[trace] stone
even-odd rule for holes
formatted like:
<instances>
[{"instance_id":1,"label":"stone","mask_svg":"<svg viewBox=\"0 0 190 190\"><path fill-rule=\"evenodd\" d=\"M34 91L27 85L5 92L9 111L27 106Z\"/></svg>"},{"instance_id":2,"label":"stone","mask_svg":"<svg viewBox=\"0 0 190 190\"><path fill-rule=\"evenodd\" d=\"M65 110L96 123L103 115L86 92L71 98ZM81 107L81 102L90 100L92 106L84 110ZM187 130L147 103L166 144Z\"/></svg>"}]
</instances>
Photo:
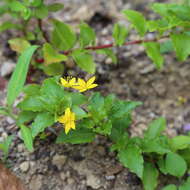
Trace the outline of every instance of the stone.
<instances>
[{"instance_id":1,"label":"stone","mask_svg":"<svg viewBox=\"0 0 190 190\"><path fill-rule=\"evenodd\" d=\"M101 186L101 182L99 178L100 177L98 177L95 175L91 173L90 174L86 176L86 182L87 186L89 186L93 188L94 189L99 189Z\"/></svg>"},{"instance_id":2,"label":"stone","mask_svg":"<svg viewBox=\"0 0 190 190\"><path fill-rule=\"evenodd\" d=\"M7 76L7 75L11 74L14 69L16 65L15 63L9 60L5 62L1 65L0 71L0 75L3 77Z\"/></svg>"},{"instance_id":3,"label":"stone","mask_svg":"<svg viewBox=\"0 0 190 190\"><path fill-rule=\"evenodd\" d=\"M52 164L56 166L57 166L57 167L60 171L61 169L65 163L67 158L67 157L63 155L59 155L57 154L53 157L52 162Z\"/></svg>"},{"instance_id":4,"label":"stone","mask_svg":"<svg viewBox=\"0 0 190 190\"><path fill-rule=\"evenodd\" d=\"M24 162L20 164L20 170L23 172L27 172L29 169L30 165L28 161L24 161Z\"/></svg>"},{"instance_id":5,"label":"stone","mask_svg":"<svg viewBox=\"0 0 190 190\"><path fill-rule=\"evenodd\" d=\"M77 171L79 175L87 176L86 177L86 185L94 189L98 189L104 185L104 183L99 176L94 173L94 170L91 170L87 167L86 160L83 160L83 161L75 163L76 162L72 162L72 165L73 169Z\"/></svg>"},{"instance_id":6,"label":"stone","mask_svg":"<svg viewBox=\"0 0 190 190\"><path fill-rule=\"evenodd\" d=\"M60 174L60 178L63 180L65 180L67 177L65 172L61 172Z\"/></svg>"},{"instance_id":7,"label":"stone","mask_svg":"<svg viewBox=\"0 0 190 190\"><path fill-rule=\"evenodd\" d=\"M151 65L148 65L141 69L140 72L143 76L144 75L151 73L155 71L155 66L153 64L149 64Z\"/></svg>"},{"instance_id":8,"label":"stone","mask_svg":"<svg viewBox=\"0 0 190 190\"><path fill-rule=\"evenodd\" d=\"M33 176L29 186L31 190L40 190L42 185L42 175L36 175L34 176Z\"/></svg>"},{"instance_id":9,"label":"stone","mask_svg":"<svg viewBox=\"0 0 190 190\"><path fill-rule=\"evenodd\" d=\"M105 156L106 155L106 151L104 147L102 146L98 146L97 149L98 154L101 156Z\"/></svg>"},{"instance_id":10,"label":"stone","mask_svg":"<svg viewBox=\"0 0 190 190\"><path fill-rule=\"evenodd\" d=\"M88 20L93 16L94 12L94 10L92 9L89 10L89 7L86 5L82 5L84 6L79 7L77 11L76 10L75 14L72 15L72 19L75 20Z\"/></svg>"},{"instance_id":11,"label":"stone","mask_svg":"<svg viewBox=\"0 0 190 190\"><path fill-rule=\"evenodd\" d=\"M152 84L153 87L156 92L159 96L164 96L166 93L167 92L166 87L163 83L159 82L156 82Z\"/></svg>"},{"instance_id":12,"label":"stone","mask_svg":"<svg viewBox=\"0 0 190 190\"><path fill-rule=\"evenodd\" d=\"M23 152L25 149L24 144L18 144L17 148L18 152Z\"/></svg>"}]
</instances>

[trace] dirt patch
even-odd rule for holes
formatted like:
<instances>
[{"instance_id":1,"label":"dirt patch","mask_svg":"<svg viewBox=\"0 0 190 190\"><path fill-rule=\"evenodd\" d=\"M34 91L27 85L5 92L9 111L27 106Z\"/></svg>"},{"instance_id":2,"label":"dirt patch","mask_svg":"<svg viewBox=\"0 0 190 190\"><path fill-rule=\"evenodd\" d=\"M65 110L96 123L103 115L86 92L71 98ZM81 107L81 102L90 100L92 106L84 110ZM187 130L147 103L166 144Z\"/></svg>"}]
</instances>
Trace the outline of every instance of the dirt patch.
<instances>
[{"instance_id":1,"label":"dirt patch","mask_svg":"<svg viewBox=\"0 0 190 190\"><path fill-rule=\"evenodd\" d=\"M107 138L97 137L94 143L82 145L58 145L54 144L55 136L51 135L46 141L36 141L35 145L36 149L34 153L27 152L19 137L18 129L10 118L1 117L0 130L1 137L10 134L14 134L14 143L8 160L11 170L22 179L29 189L34 190L91 190L95 189L102 190L142 190L141 182L137 177L119 164L115 157L115 153L110 152L109 148L111 144ZM143 105L135 110L133 117L137 125L132 125L130 130L132 135L141 135L142 131L146 129L148 123L153 119L160 116L164 116L167 120L168 124L167 133L170 137L185 132L181 129L186 123L190 123L190 92L190 77L189 72L190 68L189 61L182 63L177 62L172 54L165 55L165 68L161 71L157 71L145 54L141 46L129 46L117 50L119 64L115 65L110 64L110 60L100 56L96 58L97 66L97 73L99 86L96 90L101 92L106 95L110 93L115 93L119 98L142 101ZM127 26L127 22L122 19L119 10L126 8L135 8L139 10L143 10L149 17L154 17L148 13L147 5L149 1L144 2L140 1L127 2L119 0L115 1L90 1L82 1L76 0L70 1L64 0L65 4L65 12L54 15L59 19L64 19L68 22L78 23L77 17L82 13L86 16L83 20L87 20L98 32L101 41L106 42L111 39L112 22L120 18ZM5 91L0 91L0 98L1 104L5 104ZM3 54L3 60L2 64L5 64L8 56ZM128 37L131 40L136 38L135 34ZM78 71L71 71L77 75ZM66 72L70 73L71 69ZM94 6L94 9L89 9ZM84 73L80 72L81 76ZM181 99L185 100L183 103Z\"/></svg>"}]
</instances>

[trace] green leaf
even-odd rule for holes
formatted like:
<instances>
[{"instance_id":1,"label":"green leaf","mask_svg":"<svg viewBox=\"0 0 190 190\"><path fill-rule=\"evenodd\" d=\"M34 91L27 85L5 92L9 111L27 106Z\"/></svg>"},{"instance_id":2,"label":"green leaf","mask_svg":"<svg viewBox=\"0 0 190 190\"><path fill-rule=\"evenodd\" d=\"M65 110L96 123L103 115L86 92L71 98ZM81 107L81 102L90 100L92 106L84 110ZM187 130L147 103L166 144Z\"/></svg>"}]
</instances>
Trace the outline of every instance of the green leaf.
<instances>
[{"instance_id":1,"label":"green leaf","mask_svg":"<svg viewBox=\"0 0 190 190\"><path fill-rule=\"evenodd\" d=\"M29 1L29 4L34 7L37 7L41 5L42 4L42 0L31 0L33 1Z\"/></svg>"},{"instance_id":2,"label":"green leaf","mask_svg":"<svg viewBox=\"0 0 190 190\"><path fill-rule=\"evenodd\" d=\"M140 36L144 36L147 31L147 25L146 20L142 14L136 11L132 10L124 10L123 12L124 14L127 18L133 25L136 29L140 35Z\"/></svg>"},{"instance_id":3,"label":"green leaf","mask_svg":"<svg viewBox=\"0 0 190 190\"><path fill-rule=\"evenodd\" d=\"M43 19L47 17L48 15L48 10L47 5L46 7L43 3L41 6L36 7L33 11L33 16L39 19Z\"/></svg>"},{"instance_id":4,"label":"green leaf","mask_svg":"<svg viewBox=\"0 0 190 190\"><path fill-rule=\"evenodd\" d=\"M170 140L170 144L171 148L175 151L183 149L187 149L185 148L189 147L190 143L190 138L189 136L185 136L179 135L181 136L177 136L173 138Z\"/></svg>"},{"instance_id":5,"label":"green leaf","mask_svg":"<svg viewBox=\"0 0 190 190\"><path fill-rule=\"evenodd\" d=\"M168 19L172 19L173 18L174 20L175 16L178 20L185 21L190 21L189 17L188 16L190 12L190 7L185 5L176 4L172 3L172 4L155 3L154 5L153 3L153 7L154 11L155 11L163 16L168 17Z\"/></svg>"},{"instance_id":6,"label":"green leaf","mask_svg":"<svg viewBox=\"0 0 190 190\"><path fill-rule=\"evenodd\" d=\"M164 154L170 152L170 150L167 140L167 138L163 138L166 136L162 137L158 137L154 139L152 139L144 138L142 144L142 148L144 154L144 152L147 153L151 153Z\"/></svg>"},{"instance_id":7,"label":"green leaf","mask_svg":"<svg viewBox=\"0 0 190 190\"><path fill-rule=\"evenodd\" d=\"M132 145L128 145L126 149L119 152L118 156L120 161L125 167L130 169L130 171L136 173L138 177L142 179L143 175L143 161L144 163L143 157L141 153L141 151L138 146Z\"/></svg>"},{"instance_id":8,"label":"green leaf","mask_svg":"<svg viewBox=\"0 0 190 190\"><path fill-rule=\"evenodd\" d=\"M27 40L20 38L13 38L15 39L10 39L8 42L12 50L17 52L20 53L21 53L31 46L29 42Z\"/></svg>"},{"instance_id":9,"label":"green leaf","mask_svg":"<svg viewBox=\"0 0 190 190\"><path fill-rule=\"evenodd\" d=\"M73 106L74 105L80 105L86 103L87 99L87 97L80 93L77 92L69 94L71 97Z\"/></svg>"},{"instance_id":10,"label":"green leaf","mask_svg":"<svg viewBox=\"0 0 190 190\"><path fill-rule=\"evenodd\" d=\"M138 106L143 104L141 102L129 101L126 102L122 101L117 101L113 106L110 112L110 116L111 114L113 119L117 118L121 118L126 116L127 115Z\"/></svg>"},{"instance_id":11,"label":"green leaf","mask_svg":"<svg viewBox=\"0 0 190 190\"><path fill-rule=\"evenodd\" d=\"M57 63L64 61L68 60L67 59L67 56L64 55L57 52L56 51L51 45L52 44L46 43L43 45L43 50L42 48L43 54L45 61L46 64Z\"/></svg>"},{"instance_id":12,"label":"green leaf","mask_svg":"<svg viewBox=\"0 0 190 190\"><path fill-rule=\"evenodd\" d=\"M168 185L161 189L164 190L177 190L177 187L175 185L171 184L169 185Z\"/></svg>"},{"instance_id":13,"label":"green leaf","mask_svg":"<svg viewBox=\"0 0 190 190\"><path fill-rule=\"evenodd\" d=\"M158 161L157 160L158 167L159 165L159 169L163 174L167 175L165 174L168 174L168 171L167 171L164 157L160 157Z\"/></svg>"},{"instance_id":14,"label":"green leaf","mask_svg":"<svg viewBox=\"0 0 190 190\"><path fill-rule=\"evenodd\" d=\"M75 113L76 117L77 121L78 120L88 117L88 114L81 108L77 106L73 106L75 107L72 107L72 111Z\"/></svg>"},{"instance_id":15,"label":"green leaf","mask_svg":"<svg viewBox=\"0 0 190 190\"><path fill-rule=\"evenodd\" d=\"M62 75L64 72L64 65L61 63L53 63L51 64L50 64L46 66L43 67L43 70L45 73L46 74L49 76L53 76Z\"/></svg>"},{"instance_id":16,"label":"green leaf","mask_svg":"<svg viewBox=\"0 0 190 190\"><path fill-rule=\"evenodd\" d=\"M190 177L188 177L187 181L182 185L179 187L179 190L189 190L190 184Z\"/></svg>"},{"instance_id":17,"label":"green leaf","mask_svg":"<svg viewBox=\"0 0 190 190\"><path fill-rule=\"evenodd\" d=\"M40 85L34 84L31 84L24 86L23 91L27 96L39 95L40 93Z\"/></svg>"},{"instance_id":18,"label":"green leaf","mask_svg":"<svg viewBox=\"0 0 190 190\"><path fill-rule=\"evenodd\" d=\"M64 8L64 4L60 3L55 3L47 5L48 11L52 12L56 12L59 11Z\"/></svg>"},{"instance_id":19,"label":"green leaf","mask_svg":"<svg viewBox=\"0 0 190 190\"><path fill-rule=\"evenodd\" d=\"M83 23L80 24L80 33L79 37L80 47L83 48L89 45L93 45L95 44L96 36L96 35L93 29L87 24L83 22Z\"/></svg>"},{"instance_id":20,"label":"green leaf","mask_svg":"<svg viewBox=\"0 0 190 190\"><path fill-rule=\"evenodd\" d=\"M89 112L89 113L93 118L94 122L98 124L100 121L106 117L106 113L104 107L104 98L99 94L101 93L94 93L90 98L88 106Z\"/></svg>"},{"instance_id":21,"label":"green leaf","mask_svg":"<svg viewBox=\"0 0 190 190\"><path fill-rule=\"evenodd\" d=\"M153 62L158 69L161 69L163 66L164 61L163 57L160 52L160 44L155 42L147 42L149 43L144 43L144 46L146 50L146 52L148 56Z\"/></svg>"},{"instance_id":22,"label":"green leaf","mask_svg":"<svg viewBox=\"0 0 190 190\"><path fill-rule=\"evenodd\" d=\"M174 49L174 48L171 40L168 40L160 44L160 52L163 53L169 53L175 50Z\"/></svg>"},{"instance_id":23,"label":"green leaf","mask_svg":"<svg viewBox=\"0 0 190 190\"><path fill-rule=\"evenodd\" d=\"M13 139L13 136L8 136L7 138L2 141L4 142L0 142L0 150L2 150L4 155L3 156L3 160L4 162L7 158L9 151L9 149Z\"/></svg>"},{"instance_id":24,"label":"green leaf","mask_svg":"<svg viewBox=\"0 0 190 190\"><path fill-rule=\"evenodd\" d=\"M53 21L54 27L54 29L51 36L51 40L54 46L60 49L61 50L65 51L71 49L75 45L76 41L76 35L73 31L70 26L64 23L57 20L55 20Z\"/></svg>"},{"instance_id":25,"label":"green leaf","mask_svg":"<svg viewBox=\"0 0 190 190\"><path fill-rule=\"evenodd\" d=\"M189 55L190 53L190 35L184 34L172 34L171 37L174 48L176 52L177 58L181 61L185 61Z\"/></svg>"},{"instance_id":26,"label":"green leaf","mask_svg":"<svg viewBox=\"0 0 190 190\"><path fill-rule=\"evenodd\" d=\"M52 99L59 99L63 98L64 94L64 88L57 82L55 78L49 78L45 80L44 79L41 89L41 94L46 95L47 95Z\"/></svg>"},{"instance_id":27,"label":"green leaf","mask_svg":"<svg viewBox=\"0 0 190 190\"><path fill-rule=\"evenodd\" d=\"M74 52L73 50L72 56L77 65L82 69L87 72L93 74L95 73L95 68L96 66L93 60L93 56L87 52L86 51L76 50Z\"/></svg>"},{"instance_id":28,"label":"green leaf","mask_svg":"<svg viewBox=\"0 0 190 190\"><path fill-rule=\"evenodd\" d=\"M185 174L187 167L187 165L185 161L179 154L173 153L168 153L166 157L165 164L167 172L172 175L177 177L181 177Z\"/></svg>"},{"instance_id":29,"label":"green leaf","mask_svg":"<svg viewBox=\"0 0 190 190\"><path fill-rule=\"evenodd\" d=\"M27 73L29 66L29 64L33 54L38 47L39 46L31 46L25 50L21 55L18 60L18 62L14 71L12 75L8 85L7 99L7 103L10 107L12 105L14 101L21 91L24 85L26 79Z\"/></svg>"},{"instance_id":30,"label":"green leaf","mask_svg":"<svg viewBox=\"0 0 190 190\"><path fill-rule=\"evenodd\" d=\"M108 49L103 49L95 51L99 54L103 54L111 58L112 61L115 65L117 62L117 58L113 51L114 50Z\"/></svg>"},{"instance_id":31,"label":"green leaf","mask_svg":"<svg viewBox=\"0 0 190 190\"><path fill-rule=\"evenodd\" d=\"M17 125L20 125L25 123L28 122L32 121L36 116L36 113L31 111L23 111L19 113L17 121Z\"/></svg>"},{"instance_id":32,"label":"green leaf","mask_svg":"<svg viewBox=\"0 0 190 190\"><path fill-rule=\"evenodd\" d=\"M11 10L17 12L21 12L26 10L26 8L21 2L17 1L11 1L13 2L9 2L9 6Z\"/></svg>"},{"instance_id":33,"label":"green leaf","mask_svg":"<svg viewBox=\"0 0 190 190\"><path fill-rule=\"evenodd\" d=\"M56 143L68 143L75 144L88 143L93 141L95 137L95 133L94 133L89 129L77 129L77 125L76 128L76 130L72 130L66 135L64 131L62 131L58 137L57 136Z\"/></svg>"},{"instance_id":34,"label":"green leaf","mask_svg":"<svg viewBox=\"0 0 190 190\"><path fill-rule=\"evenodd\" d=\"M33 140L32 136L31 129L23 125L20 126L21 131L21 135L22 139L23 140L25 145L28 150L32 152L33 150Z\"/></svg>"},{"instance_id":35,"label":"green leaf","mask_svg":"<svg viewBox=\"0 0 190 190\"><path fill-rule=\"evenodd\" d=\"M110 135L112 131L112 124L111 120L109 120L102 123L101 121L98 127L94 128L94 130L93 131L102 135Z\"/></svg>"},{"instance_id":36,"label":"green leaf","mask_svg":"<svg viewBox=\"0 0 190 190\"><path fill-rule=\"evenodd\" d=\"M144 136L146 137L144 138L150 139L154 139L159 136L160 136L163 131L165 130L166 126L166 120L163 118L161 117L155 120L150 123L148 128L147 131L146 131Z\"/></svg>"},{"instance_id":37,"label":"green leaf","mask_svg":"<svg viewBox=\"0 0 190 190\"><path fill-rule=\"evenodd\" d=\"M32 133L32 137L34 138L40 133L44 131L47 127L51 126L54 122L54 116L51 114L47 112L43 112L39 114L38 114L33 123L32 124L32 129L31 127Z\"/></svg>"},{"instance_id":38,"label":"green leaf","mask_svg":"<svg viewBox=\"0 0 190 190\"><path fill-rule=\"evenodd\" d=\"M127 147L127 145L129 142L129 137L128 133L124 132L120 135L119 136L114 133L113 132L111 139L113 139L113 133L114 134L116 138L114 138L115 144L114 143L111 147L111 151L117 151L119 152L123 150ZM113 131L113 126L112 128L112 133Z\"/></svg>"},{"instance_id":39,"label":"green leaf","mask_svg":"<svg viewBox=\"0 0 190 190\"><path fill-rule=\"evenodd\" d=\"M128 30L127 30L126 26L123 26L117 23L114 25L113 32L113 34L112 35L115 41L115 44L119 46L122 46L125 42L128 34Z\"/></svg>"},{"instance_id":40,"label":"green leaf","mask_svg":"<svg viewBox=\"0 0 190 190\"><path fill-rule=\"evenodd\" d=\"M182 156L188 164L189 166L190 162L190 148L185 148L187 149L178 150L178 155L179 153L181 157Z\"/></svg>"},{"instance_id":41,"label":"green leaf","mask_svg":"<svg viewBox=\"0 0 190 190\"><path fill-rule=\"evenodd\" d=\"M7 116L9 115L8 111L6 107L0 106L0 115L4 115Z\"/></svg>"},{"instance_id":42,"label":"green leaf","mask_svg":"<svg viewBox=\"0 0 190 190\"><path fill-rule=\"evenodd\" d=\"M0 32L1 32L11 29L19 29L22 27L18 24L15 24L10 21L5 21L7 22L3 22L0 26Z\"/></svg>"},{"instance_id":43,"label":"green leaf","mask_svg":"<svg viewBox=\"0 0 190 190\"><path fill-rule=\"evenodd\" d=\"M157 13L161 15L162 16L167 16L168 12L168 4L160 3L156 3L152 4L151 8Z\"/></svg>"},{"instance_id":44,"label":"green leaf","mask_svg":"<svg viewBox=\"0 0 190 190\"><path fill-rule=\"evenodd\" d=\"M128 143L126 139L126 136L129 136L126 134L126 130L130 125L132 120L130 114L121 119L116 118L115 120L112 120L112 129L110 137L113 142L118 143L122 146L119 147L125 147L126 143Z\"/></svg>"},{"instance_id":45,"label":"green leaf","mask_svg":"<svg viewBox=\"0 0 190 190\"><path fill-rule=\"evenodd\" d=\"M45 109L44 106L43 102L41 101L39 96L32 96L25 98L23 101L18 104L18 107L22 110L27 111L31 111L36 112L43 111Z\"/></svg>"},{"instance_id":46,"label":"green leaf","mask_svg":"<svg viewBox=\"0 0 190 190\"><path fill-rule=\"evenodd\" d=\"M158 181L157 182L158 174L159 174L158 171L155 166L151 163L145 162L144 164L143 179L142 178L144 190L153 190L157 187Z\"/></svg>"},{"instance_id":47,"label":"green leaf","mask_svg":"<svg viewBox=\"0 0 190 190\"><path fill-rule=\"evenodd\" d=\"M9 8L7 4L2 4L0 7L0 16L5 15L3 14L7 13L8 9Z\"/></svg>"}]
</instances>

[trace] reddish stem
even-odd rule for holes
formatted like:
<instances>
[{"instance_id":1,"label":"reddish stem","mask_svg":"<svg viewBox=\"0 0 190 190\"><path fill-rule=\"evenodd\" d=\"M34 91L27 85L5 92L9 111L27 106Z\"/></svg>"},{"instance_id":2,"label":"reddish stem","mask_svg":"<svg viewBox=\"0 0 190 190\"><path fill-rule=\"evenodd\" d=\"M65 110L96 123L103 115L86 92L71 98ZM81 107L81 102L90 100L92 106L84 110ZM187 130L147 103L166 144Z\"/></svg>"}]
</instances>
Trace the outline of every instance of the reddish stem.
<instances>
[{"instance_id":1,"label":"reddish stem","mask_svg":"<svg viewBox=\"0 0 190 190\"><path fill-rule=\"evenodd\" d=\"M47 43L48 42L49 42L48 36L46 32L46 31L43 30L42 21L41 19L37 19L38 25L39 28L42 33L43 37Z\"/></svg>"},{"instance_id":2,"label":"reddish stem","mask_svg":"<svg viewBox=\"0 0 190 190\"><path fill-rule=\"evenodd\" d=\"M125 42L123 46L133 45L138 44L150 42L154 42L158 41L162 39L168 38L170 36L164 36L158 39L156 38L152 39L138 40L133 41ZM113 43L108 44L95 46L90 46L83 49L90 50L96 50L109 48L118 47ZM62 52L62 54L66 55L70 55L68 54L72 53L73 50L69 50L69 51ZM44 62L44 59L36 59L36 62L40 63Z\"/></svg>"}]
</instances>

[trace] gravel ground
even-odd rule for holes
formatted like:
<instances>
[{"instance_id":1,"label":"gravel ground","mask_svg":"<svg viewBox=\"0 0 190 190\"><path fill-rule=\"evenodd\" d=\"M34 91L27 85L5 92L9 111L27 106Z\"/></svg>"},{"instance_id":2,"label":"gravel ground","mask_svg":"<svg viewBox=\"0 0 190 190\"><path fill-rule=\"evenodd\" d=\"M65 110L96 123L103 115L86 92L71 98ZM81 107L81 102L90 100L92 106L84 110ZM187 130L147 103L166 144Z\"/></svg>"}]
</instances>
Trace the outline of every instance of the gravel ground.
<instances>
[{"instance_id":1,"label":"gravel ground","mask_svg":"<svg viewBox=\"0 0 190 190\"><path fill-rule=\"evenodd\" d=\"M55 136L51 136L45 141L37 141L35 145L36 149L32 154L28 152L19 138L18 130L13 121L9 118L0 116L0 137L1 139L8 134L15 134L14 145L12 146L8 162L12 171L21 178L30 190L134 190L142 190L141 182L136 176L121 166L115 158L115 153L108 151L111 144L106 138L101 137L97 137L94 143L82 145L54 145ZM165 55L165 68L161 71L156 70L151 62L144 53L143 47L135 45L136 46L129 46L116 50L119 60L118 65L113 65L110 60L100 56L96 57L98 83L101 85L96 89L104 94L115 93L119 98L142 101L143 105L135 110L133 114L135 122L141 124L132 126L130 130L133 136L142 134L142 131L146 129L148 123L153 119L160 116L166 117L168 123L168 127L166 133L170 136L183 133L182 126L190 122L190 78L189 71L190 69L189 60L183 63L177 62L173 54ZM148 3L155 2L151 0L142 1L138 0L128 1L122 0L110 0L108 4L106 0L98 0L94 1L86 0L62 0L61 2L65 3L65 12L52 15L57 18L63 20L76 26L79 22L79 18L84 20L91 24L98 33L100 42L108 43L111 38L111 30L114 22L119 21L128 26L127 22L120 13L120 9L131 8L143 11L146 16L150 18L156 17L148 10ZM3 88L8 78L14 67L16 61L4 46L0 58L1 63L0 74L1 79L0 86L0 104L5 104L5 98L6 92ZM130 34L129 40L137 39L135 34ZM68 70L68 73L78 74L78 70ZM1 36L1 41L8 37L8 33ZM48 24L48 20L44 24L44 29ZM181 103L180 99L185 99L184 103ZM168 183L165 179L161 184Z\"/></svg>"}]
</instances>

